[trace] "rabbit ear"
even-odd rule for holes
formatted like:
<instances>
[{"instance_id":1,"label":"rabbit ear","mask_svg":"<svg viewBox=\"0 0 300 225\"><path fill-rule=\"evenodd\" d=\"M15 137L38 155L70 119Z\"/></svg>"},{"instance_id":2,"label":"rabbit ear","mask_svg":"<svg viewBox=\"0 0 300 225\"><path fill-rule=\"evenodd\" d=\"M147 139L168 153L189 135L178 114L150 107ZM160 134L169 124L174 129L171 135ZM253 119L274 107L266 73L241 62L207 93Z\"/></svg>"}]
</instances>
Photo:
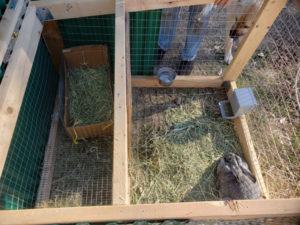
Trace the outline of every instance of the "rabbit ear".
<instances>
[{"instance_id":1,"label":"rabbit ear","mask_svg":"<svg viewBox=\"0 0 300 225\"><path fill-rule=\"evenodd\" d=\"M247 170L243 167L241 167L242 172L254 183L256 182L256 179L249 170Z\"/></svg>"},{"instance_id":2,"label":"rabbit ear","mask_svg":"<svg viewBox=\"0 0 300 225\"><path fill-rule=\"evenodd\" d=\"M234 165L231 165L231 171L236 180L239 181L240 179L241 172L239 167Z\"/></svg>"},{"instance_id":3,"label":"rabbit ear","mask_svg":"<svg viewBox=\"0 0 300 225\"><path fill-rule=\"evenodd\" d=\"M244 174L254 183L256 182L256 179L252 174L249 169L248 164L244 161L238 156L236 156L237 162L243 173Z\"/></svg>"}]
</instances>

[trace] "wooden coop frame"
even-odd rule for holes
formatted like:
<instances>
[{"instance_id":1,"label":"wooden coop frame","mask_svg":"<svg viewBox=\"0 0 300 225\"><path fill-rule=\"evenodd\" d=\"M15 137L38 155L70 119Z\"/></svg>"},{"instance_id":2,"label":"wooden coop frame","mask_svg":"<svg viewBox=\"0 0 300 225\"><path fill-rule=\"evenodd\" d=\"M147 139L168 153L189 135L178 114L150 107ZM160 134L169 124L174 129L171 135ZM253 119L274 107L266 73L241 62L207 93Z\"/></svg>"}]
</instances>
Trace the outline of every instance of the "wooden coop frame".
<instances>
[{"instance_id":1,"label":"wooden coop frame","mask_svg":"<svg viewBox=\"0 0 300 225\"><path fill-rule=\"evenodd\" d=\"M119 34L115 41L115 75L114 98L114 148L112 206L102 206L32 209L18 210L0 210L0 224L38 224L61 223L148 220L182 219L199 220L214 219L212 220L223 219L235 220L268 217L277 217L300 216L300 199L269 199L255 151L245 115L234 119L236 131L241 142L244 153L251 169L258 181L262 193L266 199L258 200L211 201L180 203L130 205L130 193L128 171L128 152L130 145L131 119L132 112L131 99L131 91L132 87L160 88L158 81L154 76L131 76L130 68L129 45L129 37L128 12L148 10L180 6L213 3L213 0L60 0L40 0L31 3L28 8L0 88L0 176L2 172L20 109L37 48L44 27L43 35L56 68L58 68L62 45L55 20L108 14L115 13L115 32ZM217 88L222 86L225 81L229 81L228 96L237 88L235 82L245 66L284 6L287 0L265 0L251 28L240 45L233 60L225 72L223 76L178 76L170 88ZM17 5L17 9L14 14L4 15L0 25L0 60L2 61L20 11L21 6ZM36 8L48 8L55 19L42 25L36 15Z\"/></svg>"}]
</instances>

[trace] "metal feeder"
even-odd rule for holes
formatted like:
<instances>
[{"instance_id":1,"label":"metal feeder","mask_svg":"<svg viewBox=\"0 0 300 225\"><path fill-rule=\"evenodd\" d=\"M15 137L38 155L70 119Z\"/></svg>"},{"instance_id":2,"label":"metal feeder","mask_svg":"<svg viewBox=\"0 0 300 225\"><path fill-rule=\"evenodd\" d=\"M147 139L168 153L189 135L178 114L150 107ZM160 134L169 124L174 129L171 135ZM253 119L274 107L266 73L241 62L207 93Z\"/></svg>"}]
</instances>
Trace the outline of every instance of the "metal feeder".
<instances>
[{"instance_id":1,"label":"metal feeder","mask_svg":"<svg viewBox=\"0 0 300 225\"><path fill-rule=\"evenodd\" d=\"M230 100L226 100L219 102L219 105L222 117L226 119L232 119L236 118L253 110L255 106L257 106L258 105L254 95L251 88L238 88L240 89L235 89L232 95L229 99Z\"/></svg>"}]
</instances>

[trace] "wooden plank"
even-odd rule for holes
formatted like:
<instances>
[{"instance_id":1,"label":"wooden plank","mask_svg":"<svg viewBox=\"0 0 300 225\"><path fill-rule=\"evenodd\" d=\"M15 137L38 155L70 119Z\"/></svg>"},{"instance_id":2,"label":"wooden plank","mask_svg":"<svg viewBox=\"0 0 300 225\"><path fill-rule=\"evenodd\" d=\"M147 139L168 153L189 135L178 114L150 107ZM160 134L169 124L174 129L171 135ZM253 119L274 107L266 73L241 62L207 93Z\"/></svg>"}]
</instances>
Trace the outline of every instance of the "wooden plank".
<instances>
[{"instance_id":1,"label":"wooden plank","mask_svg":"<svg viewBox=\"0 0 300 225\"><path fill-rule=\"evenodd\" d=\"M16 25L18 21L20 14L21 13L24 1L17 1L17 3L14 9L9 9L8 6L0 22L0 64L2 63L10 42ZM10 0L8 4L9 5L13 0Z\"/></svg>"},{"instance_id":2,"label":"wooden plank","mask_svg":"<svg viewBox=\"0 0 300 225\"><path fill-rule=\"evenodd\" d=\"M126 86L127 84L126 90L127 112L127 125L128 143L128 161L130 161L131 157L131 141L132 121L132 95L131 76L131 71L130 52L130 27L129 22L130 24L129 17L129 13L126 13L125 20L125 25L126 33L125 31L126 45L126 53L125 51L126 57Z\"/></svg>"},{"instance_id":3,"label":"wooden plank","mask_svg":"<svg viewBox=\"0 0 300 225\"><path fill-rule=\"evenodd\" d=\"M35 6L38 8L48 8L50 11L54 19L58 20L61 19L75 18L91 16L111 14L115 12L115 0L83 0L85 1L79 0L42 0L38 1L34 1L29 4Z\"/></svg>"},{"instance_id":4,"label":"wooden plank","mask_svg":"<svg viewBox=\"0 0 300 225\"><path fill-rule=\"evenodd\" d=\"M129 221L144 220L161 220L174 219L223 220L235 220L268 217L281 217L300 216L300 199L280 199L264 200L240 200L227 202L225 201L211 201L201 202L179 203L150 204L134 205L104 206L82 207L56 208L35 209L21 210L0 210L0 224L57 224L66 223L91 222Z\"/></svg>"},{"instance_id":5,"label":"wooden plank","mask_svg":"<svg viewBox=\"0 0 300 225\"><path fill-rule=\"evenodd\" d=\"M223 77L224 80L236 81L238 77L241 73L247 63L250 59L257 48L273 23L283 7L286 5L287 0L265 0L252 26L247 34L244 38L239 47L232 61L226 70Z\"/></svg>"},{"instance_id":6,"label":"wooden plank","mask_svg":"<svg viewBox=\"0 0 300 225\"><path fill-rule=\"evenodd\" d=\"M57 20L62 19L74 18L91 16L111 14L115 13L115 1L113 0L56 0L41 0L37 1L34 1L30 3L38 8L48 8L53 16L53 18ZM156 9L185 6L194 5L205 4L214 2L214 0L154 0L126 0L125 3L127 12L132 12L139 11Z\"/></svg>"},{"instance_id":7,"label":"wooden plank","mask_svg":"<svg viewBox=\"0 0 300 225\"><path fill-rule=\"evenodd\" d=\"M214 88L220 88L222 85L223 81L222 77L218 76L177 76L175 80L171 86L168 87L175 88L209 88L207 87ZM159 88L164 88L165 86L160 85L158 80L156 76L132 76L132 87L138 87Z\"/></svg>"},{"instance_id":8,"label":"wooden plank","mask_svg":"<svg viewBox=\"0 0 300 225\"><path fill-rule=\"evenodd\" d=\"M124 0L116 0L115 32L117 34L115 38L115 74L114 97L114 131L113 176L113 180L112 201L114 205L129 204L130 200L129 180L128 173L128 150L127 107L127 102L126 98L127 94L126 87L126 82L127 78L126 73L126 53L125 49L126 44L125 37L125 7Z\"/></svg>"},{"instance_id":9,"label":"wooden plank","mask_svg":"<svg viewBox=\"0 0 300 225\"><path fill-rule=\"evenodd\" d=\"M33 7L29 7L25 16L21 30L20 30L18 39L16 43L7 68L0 87L0 159L0 175L2 172L11 141L18 116L29 77L42 30L42 26L35 13L36 9Z\"/></svg>"},{"instance_id":10,"label":"wooden plank","mask_svg":"<svg viewBox=\"0 0 300 225\"><path fill-rule=\"evenodd\" d=\"M141 0L126 0L126 11L131 12L142 11L147 10L151 10L165 8L180 7L192 5L196 5L212 3L215 1L213 0Z\"/></svg>"},{"instance_id":11,"label":"wooden plank","mask_svg":"<svg viewBox=\"0 0 300 225\"><path fill-rule=\"evenodd\" d=\"M242 115L234 120L235 128L240 141L242 145L245 157L249 165L251 171L255 176L260 187L261 193L264 198L269 199L269 194L265 185L261 170L256 153L251 136L247 121L245 115ZM228 97L232 96L233 90L237 88L236 83L237 82L232 81L231 83L231 87L227 93Z\"/></svg>"},{"instance_id":12,"label":"wooden plank","mask_svg":"<svg viewBox=\"0 0 300 225\"><path fill-rule=\"evenodd\" d=\"M62 51L64 47L63 40L61 35L56 21L45 21L43 30L42 35L45 41L47 48L53 63L57 71L59 71L61 62L62 60Z\"/></svg>"}]
</instances>

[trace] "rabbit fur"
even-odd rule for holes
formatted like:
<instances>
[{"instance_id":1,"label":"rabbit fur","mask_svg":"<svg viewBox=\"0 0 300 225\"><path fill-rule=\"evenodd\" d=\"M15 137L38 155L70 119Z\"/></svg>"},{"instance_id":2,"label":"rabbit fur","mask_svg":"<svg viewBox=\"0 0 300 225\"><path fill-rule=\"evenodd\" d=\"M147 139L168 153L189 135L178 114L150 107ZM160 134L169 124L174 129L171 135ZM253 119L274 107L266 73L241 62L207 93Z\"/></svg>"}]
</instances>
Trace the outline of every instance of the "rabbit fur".
<instances>
[{"instance_id":1,"label":"rabbit fur","mask_svg":"<svg viewBox=\"0 0 300 225\"><path fill-rule=\"evenodd\" d=\"M243 199L258 199L262 198L260 193L260 189L258 184L255 178L250 171L247 163L244 161L237 155L233 153L228 153L221 159L218 165L217 170L217 185L219 189L219 197L224 200Z\"/></svg>"}]
</instances>

